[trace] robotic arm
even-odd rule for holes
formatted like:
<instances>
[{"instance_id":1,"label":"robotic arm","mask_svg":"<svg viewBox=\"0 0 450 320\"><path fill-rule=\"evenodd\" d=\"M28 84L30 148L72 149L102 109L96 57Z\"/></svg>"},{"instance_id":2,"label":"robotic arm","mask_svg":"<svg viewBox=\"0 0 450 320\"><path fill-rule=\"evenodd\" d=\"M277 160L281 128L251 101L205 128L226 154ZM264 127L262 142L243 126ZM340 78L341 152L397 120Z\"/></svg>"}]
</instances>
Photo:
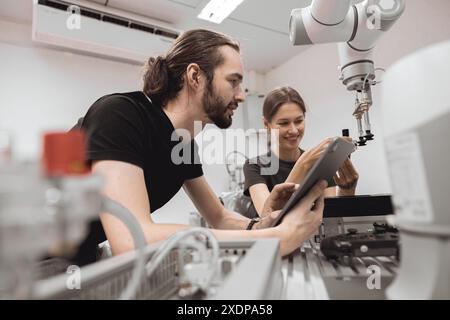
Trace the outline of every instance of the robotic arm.
<instances>
[{"instance_id":1,"label":"robotic arm","mask_svg":"<svg viewBox=\"0 0 450 320\"><path fill-rule=\"evenodd\" d=\"M388 31L405 10L405 0L366 0L350 7L350 0L313 0L311 6L304 8L294 9L291 14L290 27L290 40L295 45L302 45L337 42L340 61L341 80L348 90L356 92L355 110L353 114L357 121L359 136L358 145L363 146L369 140L373 140L369 116L369 110L372 104L371 86L376 84L373 57L373 49L378 39L384 32Z\"/></svg>"}]
</instances>

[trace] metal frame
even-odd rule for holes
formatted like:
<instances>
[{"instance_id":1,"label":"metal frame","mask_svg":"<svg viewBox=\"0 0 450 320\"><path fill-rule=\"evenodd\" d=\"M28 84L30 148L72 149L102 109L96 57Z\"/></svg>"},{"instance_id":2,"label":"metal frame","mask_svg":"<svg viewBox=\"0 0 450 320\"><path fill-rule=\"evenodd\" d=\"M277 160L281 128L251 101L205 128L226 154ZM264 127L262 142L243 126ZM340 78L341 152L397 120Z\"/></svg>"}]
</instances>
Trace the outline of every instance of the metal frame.
<instances>
[{"instance_id":1,"label":"metal frame","mask_svg":"<svg viewBox=\"0 0 450 320\"><path fill-rule=\"evenodd\" d=\"M281 259L279 251L279 241L275 239L259 239L255 240L229 241L219 242L221 257L232 256L239 257L239 261L229 274L216 284L212 295L205 298L209 299L245 299L249 300L272 299L280 299L282 295L283 282L281 270ZM82 288L70 290L67 287L67 282L73 274L63 274L44 280L38 281L33 292L33 299L46 299L105 300L118 299L130 279L136 257L135 251L114 257L78 269ZM178 250L174 249L164 260L152 275L143 281L135 297L140 300L157 299L177 299L177 291L179 287L179 270L180 266ZM144 252L147 262L157 250L158 245L149 245Z\"/></svg>"}]
</instances>

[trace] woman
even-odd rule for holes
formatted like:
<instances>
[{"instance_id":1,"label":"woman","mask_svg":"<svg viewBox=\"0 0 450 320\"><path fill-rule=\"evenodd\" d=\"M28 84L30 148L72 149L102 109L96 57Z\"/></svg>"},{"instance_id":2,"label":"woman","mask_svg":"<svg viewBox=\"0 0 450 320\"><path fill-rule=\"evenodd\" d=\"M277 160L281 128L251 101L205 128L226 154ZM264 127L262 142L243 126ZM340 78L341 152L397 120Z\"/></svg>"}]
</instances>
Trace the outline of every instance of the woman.
<instances>
[{"instance_id":1,"label":"woman","mask_svg":"<svg viewBox=\"0 0 450 320\"><path fill-rule=\"evenodd\" d=\"M316 161L327 147L331 140L327 138L314 148L308 151L304 151L299 147L305 131L305 120L306 108L303 100L297 91L289 87L283 87L272 90L267 96L263 105L263 120L269 136L276 137L276 141L271 141L269 153L246 162L244 166L245 181L244 194L251 197L254 207L246 214L252 217L261 215L263 204L276 184L286 182L301 183ZM359 176L350 160L346 160L335 176L333 180L328 181L328 187L325 192L325 196L329 197L333 196L354 195ZM280 162L278 170L274 175L261 175L261 169L270 165L274 159Z\"/></svg>"}]
</instances>

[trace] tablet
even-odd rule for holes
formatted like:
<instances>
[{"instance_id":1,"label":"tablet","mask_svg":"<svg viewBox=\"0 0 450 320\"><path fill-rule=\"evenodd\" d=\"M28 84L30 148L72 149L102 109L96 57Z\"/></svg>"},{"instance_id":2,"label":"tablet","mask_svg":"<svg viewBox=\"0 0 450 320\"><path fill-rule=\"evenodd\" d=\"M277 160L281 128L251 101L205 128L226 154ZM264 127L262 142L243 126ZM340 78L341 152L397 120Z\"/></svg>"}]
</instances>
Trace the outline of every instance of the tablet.
<instances>
[{"instance_id":1,"label":"tablet","mask_svg":"<svg viewBox=\"0 0 450 320\"><path fill-rule=\"evenodd\" d=\"M285 205L277 218L274 222L273 226L278 225L284 217L308 192L318 181L323 180L330 181L352 152L356 150L356 146L352 142L340 137L335 137L321 156L310 170L304 180L304 182L292 195Z\"/></svg>"}]
</instances>

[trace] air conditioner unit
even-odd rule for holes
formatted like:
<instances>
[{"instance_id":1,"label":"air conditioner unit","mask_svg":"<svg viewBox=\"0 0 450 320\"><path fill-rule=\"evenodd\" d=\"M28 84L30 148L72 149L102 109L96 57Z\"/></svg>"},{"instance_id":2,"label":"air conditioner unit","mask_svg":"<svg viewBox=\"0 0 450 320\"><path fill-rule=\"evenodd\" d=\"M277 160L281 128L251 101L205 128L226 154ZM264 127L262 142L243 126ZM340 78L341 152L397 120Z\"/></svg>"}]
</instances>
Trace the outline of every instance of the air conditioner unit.
<instances>
[{"instance_id":1,"label":"air conditioner unit","mask_svg":"<svg viewBox=\"0 0 450 320\"><path fill-rule=\"evenodd\" d=\"M82 52L98 56L122 60L137 64L143 64L149 57L164 54L181 32L172 28L166 24L134 14L83 1L33 0L32 40L37 42L66 49L77 52Z\"/></svg>"}]
</instances>

